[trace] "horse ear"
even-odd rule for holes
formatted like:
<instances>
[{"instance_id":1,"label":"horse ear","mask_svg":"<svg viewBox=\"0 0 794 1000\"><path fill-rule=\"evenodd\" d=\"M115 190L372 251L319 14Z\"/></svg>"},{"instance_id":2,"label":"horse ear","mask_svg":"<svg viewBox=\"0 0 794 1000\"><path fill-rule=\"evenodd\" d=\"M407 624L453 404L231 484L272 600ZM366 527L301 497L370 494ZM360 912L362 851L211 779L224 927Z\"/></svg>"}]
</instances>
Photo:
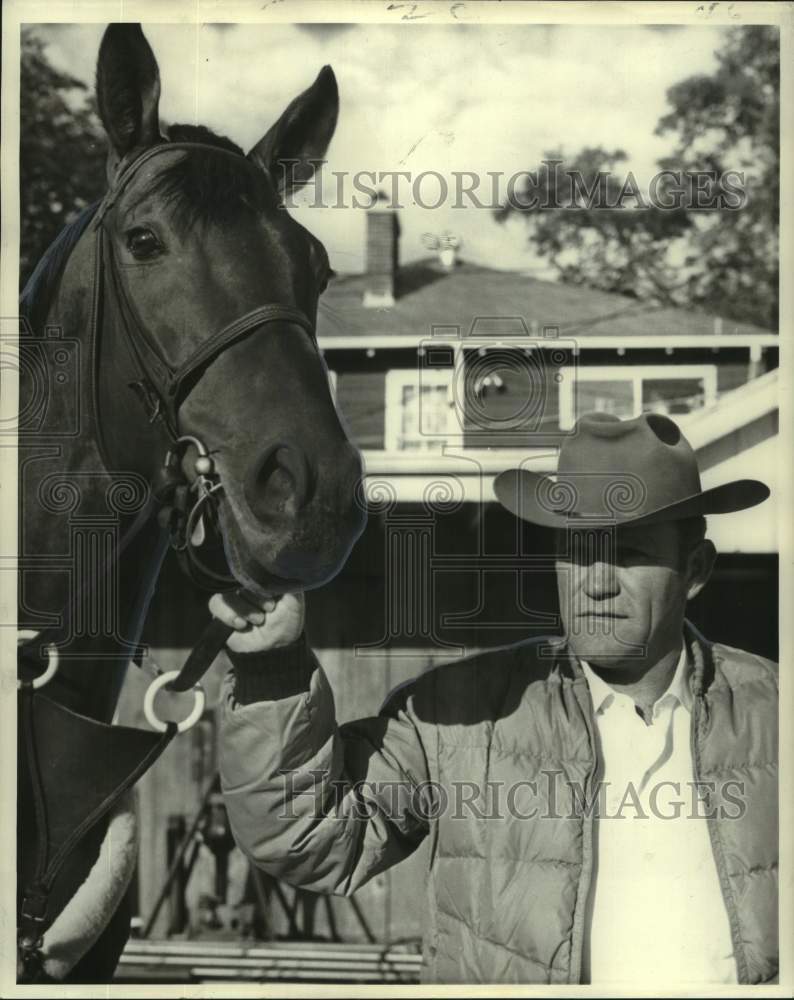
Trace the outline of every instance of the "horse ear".
<instances>
[{"instance_id":1,"label":"horse ear","mask_svg":"<svg viewBox=\"0 0 794 1000\"><path fill-rule=\"evenodd\" d=\"M139 24L120 23L108 25L102 40L97 63L96 88L99 114L115 154L120 157L136 147L154 145L160 138L158 107L160 94L160 82L158 66L152 50Z\"/></svg>"},{"instance_id":2,"label":"horse ear","mask_svg":"<svg viewBox=\"0 0 794 1000\"><path fill-rule=\"evenodd\" d=\"M248 158L271 176L279 192L283 194L298 189L310 180L319 164L323 159L335 130L339 108L339 100L336 79L331 67L326 65L321 70L312 86L293 100L278 120L248 154Z\"/></svg>"}]
</instances>

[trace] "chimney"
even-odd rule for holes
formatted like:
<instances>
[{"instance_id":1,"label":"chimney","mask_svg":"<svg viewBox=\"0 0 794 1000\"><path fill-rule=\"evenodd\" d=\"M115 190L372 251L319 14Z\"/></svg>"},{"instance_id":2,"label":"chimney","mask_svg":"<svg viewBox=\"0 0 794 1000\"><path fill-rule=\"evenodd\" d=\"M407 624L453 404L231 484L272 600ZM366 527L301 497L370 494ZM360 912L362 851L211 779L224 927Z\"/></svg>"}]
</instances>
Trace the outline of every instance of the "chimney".
<instances>
[{"instance_id":1,"label":"chimney","mask_svg":"<svg viewBox=\"0 0 794 1000\"><path fill-rule=\"evenodd\" d=\"M398 249L400 229L396 212L388 206L384 192L379 192L377 201L367 210L366 227L366 278L363 304L365 308L380 308L394 306L398 263Z\"/></svg>"}]
</instances>

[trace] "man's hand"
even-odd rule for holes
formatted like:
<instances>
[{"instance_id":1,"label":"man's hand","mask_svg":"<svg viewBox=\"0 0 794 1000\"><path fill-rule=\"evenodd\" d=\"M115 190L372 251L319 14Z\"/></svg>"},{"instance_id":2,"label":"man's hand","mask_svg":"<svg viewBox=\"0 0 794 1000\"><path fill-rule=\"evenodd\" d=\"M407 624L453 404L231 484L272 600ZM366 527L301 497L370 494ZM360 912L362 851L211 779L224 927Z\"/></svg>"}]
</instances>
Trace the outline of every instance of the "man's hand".
<instances>
[{"instance_id":1,"label":"man's hand","mask_svg":"<svg viewBox=\"0 0 794 1000\"><path fill-rule=\"evenodd\" d=\"M281 595L274 595L262 600L242 589L212 596L209 602L209 608L212 615L236 630L227 641L228 648L236 652L243 653L262 652L291 644L301 635L304 625L304 597L301 592Z\"/></svg>"}]
</instances>

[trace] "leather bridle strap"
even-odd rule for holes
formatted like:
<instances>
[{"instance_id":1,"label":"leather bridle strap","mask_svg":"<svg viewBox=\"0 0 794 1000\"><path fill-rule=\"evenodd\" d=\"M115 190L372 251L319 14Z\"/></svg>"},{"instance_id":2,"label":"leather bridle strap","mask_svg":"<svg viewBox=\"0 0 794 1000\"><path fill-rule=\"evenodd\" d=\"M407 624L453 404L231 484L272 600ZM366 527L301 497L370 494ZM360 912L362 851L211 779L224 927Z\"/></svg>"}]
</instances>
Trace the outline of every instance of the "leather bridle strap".
<instances>
[{"instance_id":1,"label":"leather bridle strap","mask_svg":"<svg viewBox=\"0 0 794 1000\"><path fill-rule=\"evenodd\" d=\"M311 337L314 338L314 327L302 311L294 307L273 303L261 306L234 321L202 343L191 356L174 371L167 385L168 396L173 399L178 399L181 384L193 374L207 365L220 353L235 342L259 326L274 322L284 322L299 326Z\"/></svg>"},{"instance_id":2,"label":"leather bridle strap","mask_svg":"<svg viewBox=\"0 0 794 1000\"><path fill-rule=\"evenodd\" d=\"M113 182L103 199L93 220L94 227L101 226L105 216L112 208L130 181L148 161L165 152L173 152L210 151L219 155L234 158L235 161L245 163L253 170L259 169L243 155L235 151L206 143L185 142L164 141L136 155L120 164Z\"/></svg>"},{"instance_id":3,"label":"leather bridle strap","mask_svg":"<svg viewBox=\"0 0 794 1000\"><path fill-rule=\"evenodd\" d=\"M199 683L219 654L225 649L227 641L236 629L213 617L204 629L178 674L167 686L167 690L175 692L186 692Z\"/></svg>"}]
</instances>

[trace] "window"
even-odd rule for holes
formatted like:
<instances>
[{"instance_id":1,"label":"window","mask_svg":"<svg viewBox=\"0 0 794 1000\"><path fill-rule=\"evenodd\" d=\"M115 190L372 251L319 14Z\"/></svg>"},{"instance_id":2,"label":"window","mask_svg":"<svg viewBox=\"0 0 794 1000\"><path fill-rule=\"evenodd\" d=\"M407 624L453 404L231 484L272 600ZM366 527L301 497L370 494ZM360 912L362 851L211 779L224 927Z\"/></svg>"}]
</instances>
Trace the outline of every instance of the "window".
<instances>
[{"instance_id":1,"label":"window","mask_svg":"<svg viewBox=\"0 0 794 1000\"><path fill-rule=\"evenodd\" d=\"M622 418L636 417L644 412L659 412L678 420L690 413L716 403L716 366L657 365L653 366L630 366L565 368L560 371L563 377L560 387L560 425L563 430L570 430L582 414L594 411L610 413Z\"/></svg>"},{"instance_id":2,"label":"window","mask_svg":"<svg viewBox=\"0 0 794 1000\"><path fill-rule=\"evenodd\" d=\"M385 450L390 451L440 451L451 436L461 430L455 418L455 407L450 397L453 371L449 369L436 371L394 370L388 372L386 378Z\"/></svg>"}]
</instances>

